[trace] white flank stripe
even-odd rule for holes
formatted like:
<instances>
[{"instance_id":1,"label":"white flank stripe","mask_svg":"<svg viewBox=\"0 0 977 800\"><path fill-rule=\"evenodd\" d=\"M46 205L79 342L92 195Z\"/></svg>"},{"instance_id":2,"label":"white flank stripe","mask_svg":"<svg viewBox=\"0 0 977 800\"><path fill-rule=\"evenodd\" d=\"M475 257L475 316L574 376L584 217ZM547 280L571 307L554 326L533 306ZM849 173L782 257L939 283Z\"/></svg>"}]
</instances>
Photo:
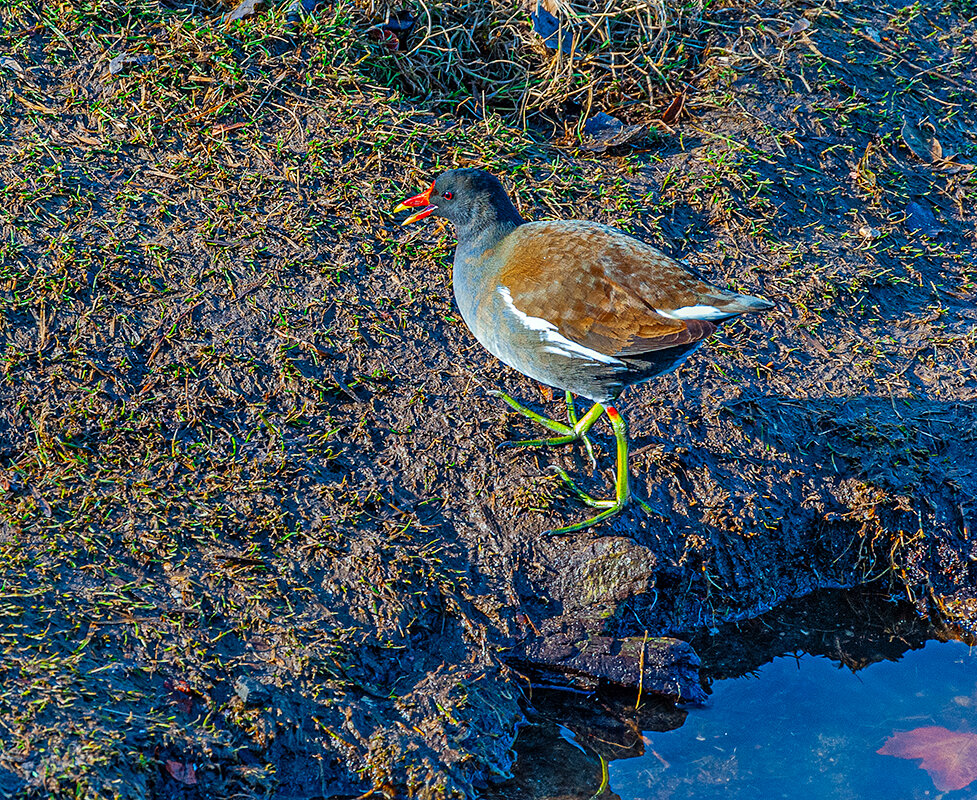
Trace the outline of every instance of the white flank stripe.
<instances>
[{"instance_id":1,"label":"white flank stripe","mask_svg":"<svg viewBox=\"0 0 977 800\"><path fill-rule=\"evenodd\" d=\"M572 341L559 333L554 324L542 318L534 317L528 315L516 307L508 287L500 286L497 291L502 297L506 305L528 329L540 332L542 340L547 343L543 348L545 352L572 358L581 358L611 365L625 366L623 361L591 349Z\"/></svg>"},{"instance_id":2,"label":"white flank stripe","mask_svg":"<svg viewBox=\"0 0 977 800\"><path fill-rule=\"evenodd\" d=\"M712 306L706 305L695 305L672 310L654 309L657 313L665 317L679 320L692 319L709 321L726 319L735 315Z\"/></svg>"}]
</instances>

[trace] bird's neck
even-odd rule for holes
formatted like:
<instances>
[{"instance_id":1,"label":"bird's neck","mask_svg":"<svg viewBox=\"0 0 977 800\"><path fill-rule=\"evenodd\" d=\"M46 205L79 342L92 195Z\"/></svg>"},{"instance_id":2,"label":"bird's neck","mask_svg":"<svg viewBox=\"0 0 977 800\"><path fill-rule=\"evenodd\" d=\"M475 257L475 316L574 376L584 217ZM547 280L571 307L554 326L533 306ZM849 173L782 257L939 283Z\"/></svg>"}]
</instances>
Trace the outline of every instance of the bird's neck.
<instances>
[{"instance_id":1,"label":"bird's neck","mask_svg":"<svg viewBox=\"0 0 977 800\"><path fill-rule=\"evenodd\" d=\"M454 219L458 240L458 251L477 255L495 247L513 230L525 221L518 212L507 195L500 188L497 193L478 196L465 219Z\"/></svg>"},{"instance_id":2,"label":"bird's neck","mask_svg":"<svg viewBox=\"0 0 977 800\"><path fill-rule=\"evenodd\" d=\"M503 246L504 239L524 221L516 214L516 219L493 220L487 225L483 219L480 224L458 225L458 243L453 264L453 286L460 310L467 323L474 317L478 304L495 289L498 276L491 266L491 259Z\"/></svg>"},{"instance_id":3,"label":"bird's neck","mask_svg":"<svg viewBox=\"0 0 977 800\"><path fill-rule=\"evenodd\" d=\"M477 311L478 306L494 289L494 283L498 278L487 261L498 249L507 236L519 226L513 224L499 224L478 230L458 231L458 247L455 251L455 260L452 277L458 309L470 328Z\"/></svg>"},{"instance_id":4,"label":"bird's neck","mask_svg":"<svg viewBox=\"0 0 977 800\"><path fill-rule=\"evenodd\" d=\"M455 221L458 243L454 260L453 281L456 298L463 316L468 321L483 297L494 288L491 284L498 276L493 274L490 261L492 254L497 252L508 235L525 222L501 187L497 191L480 196L466 219Z\"/></svg>"},{"instance_id":5,"label":"bird's neck","mask_svg":"<svg viewBox=\"0 0 977 800\"><path fill-rule=\"evenodd\" d=\"M462 246L470 241L472 245L486 243L492 247L513 229L525 221L518 212L507 195L500 188L497 193L488 193L477 197L466 219L455 219L459 242Z\"/></svg>"},{"instance_id":6,"label":"bird's neck","mask_svg":"<svg viewBox=\"0 0 977 800\"><path fill-rule=\"evenodd\" d=\"M519 217L518 221L510 219L502 220L496 220L474 219L467 224L458 226L457 230L458 240L458 252L470 256L479 256L487 251L495 249L523 220Z\"/></svg>"}]
</instances>

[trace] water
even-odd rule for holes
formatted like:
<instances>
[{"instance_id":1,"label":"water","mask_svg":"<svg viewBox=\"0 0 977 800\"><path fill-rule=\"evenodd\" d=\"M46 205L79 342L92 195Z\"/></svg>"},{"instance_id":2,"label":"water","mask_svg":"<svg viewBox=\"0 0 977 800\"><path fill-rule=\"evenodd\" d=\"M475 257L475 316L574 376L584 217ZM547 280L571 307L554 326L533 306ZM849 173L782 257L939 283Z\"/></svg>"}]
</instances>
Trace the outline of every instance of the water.
<instances>
[{"instance_id":1,"label":"water","mask_svg":"<svg viewBox=\"0 0 977 800\"><path fill-rule=\"evenodd\" d=\"M876 753L892 734L927 726L941 726L953 731L977 732L977 652L958 642L929 642L922 649L906 653L900 661L875 663L855 673L824 657L778 657L749 677L718 681L706 708L690 709L682 727L666 732L644 732L644 755L609 762L609 789L623 800L730 800L743 799L838 800L904 800L944 797L948 800L977 800L977 783L943 795L919 762ZM956 763L977 761L976 747Z\"/></svg>"}]
</instances>

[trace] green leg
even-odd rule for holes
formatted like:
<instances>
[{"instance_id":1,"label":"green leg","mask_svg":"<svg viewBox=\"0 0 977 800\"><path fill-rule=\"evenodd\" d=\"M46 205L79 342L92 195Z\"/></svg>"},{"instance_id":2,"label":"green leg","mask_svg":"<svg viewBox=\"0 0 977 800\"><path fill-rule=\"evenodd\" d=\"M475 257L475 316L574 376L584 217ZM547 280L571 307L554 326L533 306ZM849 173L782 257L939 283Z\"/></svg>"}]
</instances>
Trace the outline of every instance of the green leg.
<instances>
[{"instance_id":1,"label":"green leg","mask_svg":"<svg viewBox=\"0 0 977 800\"><path fill-rule=\"evenodd\" d=\"M572 426L576 427L578 423L578 419L575 407L572 393L566 390L565 397L567 407L568 417ZM582 435L581 438L591 463L592 468L596 471L597 463L591 442L586 435Z\"/></svg>"},{"instance_id":2,"label":"green leg","mask_svg":"<svg viewBox=\"0 0 977 800\"><path fill-rule=\"evenodd\" d=\"M524 406L506 393L499 391L490 391L489 394L500 398L513 409L529 419L561 435L557 437L534 439L503 443L501 446L557 446L582 440L593 465L596 467L596 461L591 444L586 434L603 413L603 407L596 403L583 417L578 419L574 407L571 393L567 392L568 415L572 423L572 427L543 416Z\"/></svg>"},{"instance_id":3,"label":"green leg","mask_svg":"<svg viewBox=\"0 0 977 800\"><path fill-rule=\"evenodd\" d=\"M617 468L615 484L615 500L598 500L585 493L569 476L565 471L559 468L554 468L580 500L594 508L605 509L593 517L582 522L546 532L550 535L558 535L575 532L592 526L614 515L626 506L631 497L629 482L628 455L628 443L626 425L622 416L611 406L606 406L606 411L616 438ZM658 515L656 511L638 498L639 503L647 512Z\"/></svg>"},{"instance_id":4,"label":"green leg","mask_svg":"<svg viewBox=\"0 0 977 800\"><path fill-rule=\"evenodd\" d=\"M565 391L565 399L567 407L568 416L571 426L576 426L578 419L576 412L572 393L569 391Z\"/></svg>"}]
</instances>

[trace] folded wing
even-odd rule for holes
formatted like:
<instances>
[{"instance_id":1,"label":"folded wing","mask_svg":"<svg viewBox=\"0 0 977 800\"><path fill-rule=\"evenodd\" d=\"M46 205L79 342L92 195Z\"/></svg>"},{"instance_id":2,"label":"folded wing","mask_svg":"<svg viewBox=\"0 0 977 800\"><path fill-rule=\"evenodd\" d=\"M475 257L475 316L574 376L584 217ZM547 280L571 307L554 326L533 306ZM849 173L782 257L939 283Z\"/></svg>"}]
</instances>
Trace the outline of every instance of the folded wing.
<instances>
[{"instance_id":1,"label":"folded wing","mask_svg":"<svg viewBox=\"0 0 977 800\"><path fill-rule=\"evenodd\" d=\"M500 276L500 283L509 291L513 305L527 316L548 321L563 337L607 356L640 359L665 350L689 351L715 331L719 322L752 311L761 311L773 306L766 300L725 291L709 284L655 248L607 226L589 222L559 221L522 224L509 238L506 262L510 265Z\"/></svg>"}]
</instances>

